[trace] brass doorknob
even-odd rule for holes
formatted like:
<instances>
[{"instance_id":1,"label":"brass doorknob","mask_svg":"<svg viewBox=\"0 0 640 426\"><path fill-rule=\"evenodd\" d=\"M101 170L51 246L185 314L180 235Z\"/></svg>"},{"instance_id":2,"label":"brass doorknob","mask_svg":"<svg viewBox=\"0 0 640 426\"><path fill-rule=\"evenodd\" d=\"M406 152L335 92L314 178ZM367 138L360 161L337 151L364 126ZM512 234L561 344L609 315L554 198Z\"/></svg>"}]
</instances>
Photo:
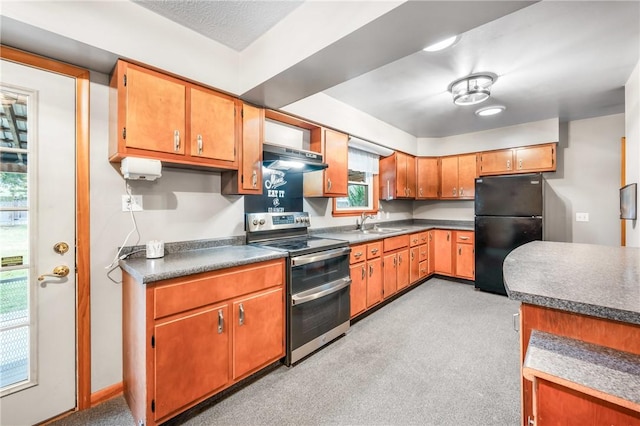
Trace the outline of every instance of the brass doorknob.
<instances>
[{"instance_id":1,"label":"brass doorknob","mask_svg":"<svg viewBox=\"0 0 640 426\"><path fill-rule=\"evenodd\" d=\"M65 242L59 242L54 245L53 249L56 253L61 254L62 254L66 253L69 249L69 245Z\"/></svg>"},{"instance_id":2,"label":"brass doorknob","mask_svg":"<svg viewBox=\"0 0 640 426\"><path fill-rule=\"evenodd\" d=\"M69 274L70 270L69 266L63 265L59 265L54 268L52 274L44 274L38 277L38 281L42 281L46 279L47 277L60 278L65 277Z\"/></svg>"}]
</instances>

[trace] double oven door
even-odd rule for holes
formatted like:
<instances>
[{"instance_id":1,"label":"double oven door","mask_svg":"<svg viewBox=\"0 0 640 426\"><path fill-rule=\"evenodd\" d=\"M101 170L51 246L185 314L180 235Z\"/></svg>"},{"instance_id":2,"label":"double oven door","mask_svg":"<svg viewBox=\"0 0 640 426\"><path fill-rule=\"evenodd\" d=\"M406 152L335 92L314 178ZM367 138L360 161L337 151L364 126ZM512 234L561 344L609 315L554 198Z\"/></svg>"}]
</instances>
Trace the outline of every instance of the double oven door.
<instances>
[{"instance_id":1,"label":"double oven door","mask_svg":"<svg viewBox=\"0 0 640 426\"><path fill-rule=\"evenodd\" d=\"M327 343L345 333L349 329L350 305L349 247L340 247L323 251L297 256L291 253L289 277L289 305L288 350L286 364L291 365Z\"/></svg>"}]
</instances>

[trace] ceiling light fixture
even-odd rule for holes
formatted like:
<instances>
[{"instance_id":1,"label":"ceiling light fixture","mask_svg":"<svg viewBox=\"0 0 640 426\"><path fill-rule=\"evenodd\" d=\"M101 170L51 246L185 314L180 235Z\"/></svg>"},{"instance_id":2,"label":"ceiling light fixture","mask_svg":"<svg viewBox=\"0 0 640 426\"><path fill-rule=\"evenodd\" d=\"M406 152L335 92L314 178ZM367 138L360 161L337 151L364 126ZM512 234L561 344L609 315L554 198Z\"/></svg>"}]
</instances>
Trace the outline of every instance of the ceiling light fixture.
<instances>
[{"instance_id":1,"label":"ceiling light fixture","mask_svg":"<svg viewBox=\"0 0 640 426\"><path fill-rule=\"evenodd\" d=\"M489 98L491 86L497 79L497 74L487 72L485 73L476 73L454 81L448 86L448 90L452 93L454 103L457 105L473 105L484 101Z\"/></svg>"},{"instance_id":2,"label":"ceiling light fixture","mask_svg":"<svg viewBox=\"0 0 640 426\"><path fill-rule=\"evenodd\" d=\"M495 106L491 106L479 109L475 112L476 115L481 116L490 116L495 115L500 113L506 109L506 107L501 105L493 105Z\"/></svg>"},{"instance_id":3,"label":"ceiling light fixture","mask_svg":"<svg viewBox=\"0 0 640 426\"><path fill-rule=\"evenodd\" d=\"M440 41L424 48L423 50L427 52L435 52L446 49L447 48L453 45L458 41L459 38L460 37L456 35Z\"/></svg>"}]
</instances>

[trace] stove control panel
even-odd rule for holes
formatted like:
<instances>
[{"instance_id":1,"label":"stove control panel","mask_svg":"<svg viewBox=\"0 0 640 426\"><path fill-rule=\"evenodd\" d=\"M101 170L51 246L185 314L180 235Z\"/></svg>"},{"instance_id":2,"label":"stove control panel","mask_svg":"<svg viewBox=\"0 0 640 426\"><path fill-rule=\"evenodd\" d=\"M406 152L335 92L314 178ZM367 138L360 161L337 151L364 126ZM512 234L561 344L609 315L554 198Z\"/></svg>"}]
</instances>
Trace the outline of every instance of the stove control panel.
<instances>
[{"instance_id":1,"label":"stove control panel","mask_svg":"<svg viewBox=\"0 0 640 426\"><path fill-rule=\"evenodd\" d=\"M303 228L310 227L310 220L308 212L282 212L280 213L247 213L245 228L247 232L251 232L275 230Z\"/></svg>"}]
</instances>

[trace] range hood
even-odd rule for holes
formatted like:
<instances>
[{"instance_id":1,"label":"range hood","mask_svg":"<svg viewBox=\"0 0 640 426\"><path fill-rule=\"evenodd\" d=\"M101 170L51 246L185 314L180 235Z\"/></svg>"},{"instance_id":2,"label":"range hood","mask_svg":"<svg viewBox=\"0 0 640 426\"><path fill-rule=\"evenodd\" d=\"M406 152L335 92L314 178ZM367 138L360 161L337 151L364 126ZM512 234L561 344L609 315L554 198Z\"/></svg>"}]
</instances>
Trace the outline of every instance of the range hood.
<instances>
[{"instance_id":1,"label":"range hood","mask_svg":"<svg viewBox=\"0 0 640 426\"><path fill-rule=\"evenodd\" d=\"M323 158L320 153L292 148L283 146L268 144L263 144L263 166L270 169L284 171L290 173L301 173L322 170L329 166L323 162Z\"/></svg>"}]
</instances>

